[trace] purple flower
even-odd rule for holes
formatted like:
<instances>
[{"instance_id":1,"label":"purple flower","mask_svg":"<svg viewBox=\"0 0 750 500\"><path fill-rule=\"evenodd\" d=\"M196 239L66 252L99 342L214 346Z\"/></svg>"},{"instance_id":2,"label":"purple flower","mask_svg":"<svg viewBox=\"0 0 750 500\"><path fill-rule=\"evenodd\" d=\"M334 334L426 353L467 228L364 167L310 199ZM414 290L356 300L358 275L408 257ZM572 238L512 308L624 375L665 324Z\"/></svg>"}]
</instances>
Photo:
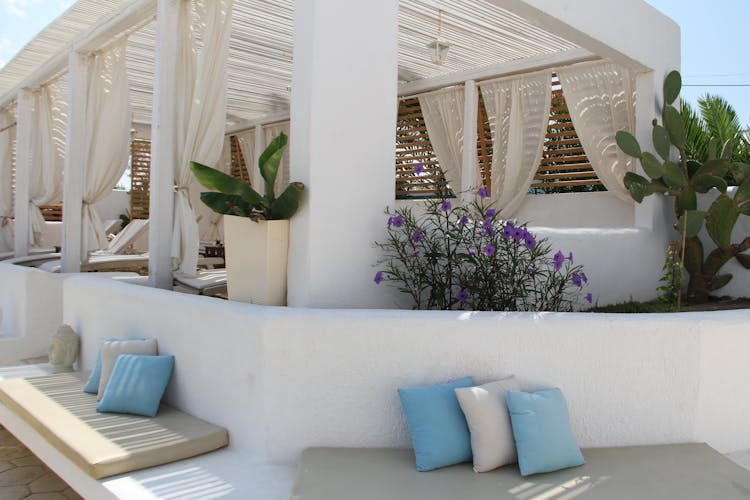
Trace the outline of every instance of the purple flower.
<instances>
[{"instance_id":1,"label":"purple flower","mask_svg":"<svg viewBox=\"0 0 750 500\"><path fill-rule=\"evenodd\" d=\"M526 232L524 228L514 228L512 236L514 240L518 240L525 239L525 234Z\"/></svg>"},{"instance_id":2,"label":"purple flower","mask_svg":"<svg viewBox=\"0 0 750 500\"><path fill-rule=\"evenodd\" d=\"M385 279L382 271L378 271L375 275L374 280L375 284L380 284Z\"/></svg>"},{"instance_id":3,"label":"purple flower","mask_svg":"<svg viewBox=\"0 0 750 500\"><path fill-rule=\"evenodd\" d=\"M420 257L421 253L419 249L418 249L413 252L414 257Z\"/></svg>"},{"instance_id":4,"label":"purple flower","mask_svg":"<svg viewBox=\"0 0 750 500\"><path fill-rule=\"evenodd\" d=\"M424 172L425 170L425 166L424 164L420 162L421 163L417 163L413 170L414 174L418 175Z\"/></svg>"},{"instance_id":5,"label":"purple flower","mask_svg":"<svg viewBox=\"0 0 750 500\"><path fill-rule=\"evenodd\" d=\"M571 266L573 263L573 256L572 252L569 252L569 256L567 258L570 262Z\"/></svg>"},{"instance_id":6,"label":"purple flower","mask_svg":"<svg viewBox=\"0 0 750 500\"><path fill-rule=\"evenodd\" d=\"M526 247L531 250L531 249L536 248L535 247L537 243L534 237L531 233L527 231L524 237L524 242Z\"/></svg>"},{"instance_id":7,"label":"purple flower","mask_svg":"<svg viewBox=\"0 0 750 500\"><path fill-rule=\"evenodd\" d=\"M468 223L468 219L469 220L467 215L463 215L459 220L458 222L458 226L461 228L462 228Z\"/></svg>"},{"instance_id":8,"label":"purple flower","mask_svg":"<svg viewBox=\"0 0 750 500\"><path fill-rule=\"evenodd\" d=\"M489 195L488 191L484 186L477 191L477 195L480 199L484 199L488 197Z\"/></svg>"},{"instance_id":9,"label":"purple flower","mask_svg":"<svg viewBox=\"0 0 750 500\"><path fill-rule=\"evenodd\" d=\"M492 244L487 244L484 248L484 252L487 256L491 256L495 254L496 249L495 248Z\"/></svg>"},{"instance_id":10,"label":"purple flower","mask_svg":"<svg viewBox=\"0 0 750 500\"><path fill-rule=\"evenodd\" d=\"M587 283L588 281L588 279L585 273L581 272L580 275L583 283Z\"/></svg>"},{"instance_id":11,"label":"purple flower","mask_svg":"<svg viewBox=\"0 0 750 500\"><path fill-rule=\"evenodd\" d=\"M490 218L494 217L497 213L498 212L494 209L490 208L486 210L486 217Z\"/></svg>"},{"instance_id":12,"label":"purple flower","mask_svg":"<svg viewBox=\"0 0 750 500\"><path fill-rule=\"evenodd\" d=\"M527 270L527 274L531 277L533 278L535 276L536 270L535 266L531 265Z\"/></svg>"},{"instance_id":13,"label":"purple flower","mask_svg":"<svg viewBox=\"0 0 750 500\"><path fill-rule=\"evenodd\" d=\"M553 266L556 271L559 271L562 267L563 263L565 259L564 255L561 251L557 250L559 251L553 256Z\"/></svg>"},{"instance_id":14,"label":"purple flower","mask_svg":"<svg viewBox=\"0 0 750 500\"><path fill-rule=\"evenodd\" d=\"M424 232L419 229L417 229L412 232L411 237L412 241L416 243L418 243L424 240Z\"/></svg>"},{"instance_id":15,"label":"purple flower","mask_svg":"<svg viewBox=\"0 0 750 500\"><path fill-rule=\"evenodd\" d=\"M510 220L504 227L503 230L503 238L505 239L509 239L513 237L515 228Z\"/></svg>"},{"instance_id":16,"label":"purple flower","mask_svg":"<svg viewBox=\"0 0 750 500\"><path fill-rule=\"evenodd\" d=\"M449 212L451 210L452 206L450 202L451 201L445 200L447 201L443 201L440 206L440 209L445 212Z\"/></svg>"},{"instance_id":17,"label":"purple flower","mask_svg":"<svg viewBox=\"0 0 750 500\"><path fill-rule=\"evenodd\" d=\"M475 248L469 248L468 251L469 255L473 255L472 256L476 255L477 252Z\"/></svg>"},{"instance_id":18,"label":"purple flower","mask_svg":"<svg viewBox=\"0 0 750 500\"><path fill-rule=\"evenodd\" d=\"M405 222L405 220L403 216L399 214L400 215L393 216L388 219L388 225L389 229L392 226L398 228L402 227Z\"/></svg>"},{"instance_id":19,"label":"purple flower","mask_svg":"<svg viewBox=\"0 0 750 500\"><path fill-rule=\"evenodd\" d=\"M592 303L592 292L591 294L590 292L586 294L585 297L586 300L589 304Z\"/></svg>"},{"instance_id":20,"label":"purple flower","mask_svg":"<svg viewBox=\"0 0 750 500\"><path fill-rule=\"evenodd\" d=\"M461 289L455 296L455 297L459 302L463 303L467 301L470 295L468 291L465 289Z\"/></svg>"},{"instance_id":21,"label":"purple flower","mask_svg":"<svg viewBox=\"0 0 750 500\"><path fill-rule=\"evenodd\" d=\"M573 272L571 276L571 280L573 284L579 287L583 287L583 283L582 278L580 274L576 272Z\"/></svg>"}]
</instances>

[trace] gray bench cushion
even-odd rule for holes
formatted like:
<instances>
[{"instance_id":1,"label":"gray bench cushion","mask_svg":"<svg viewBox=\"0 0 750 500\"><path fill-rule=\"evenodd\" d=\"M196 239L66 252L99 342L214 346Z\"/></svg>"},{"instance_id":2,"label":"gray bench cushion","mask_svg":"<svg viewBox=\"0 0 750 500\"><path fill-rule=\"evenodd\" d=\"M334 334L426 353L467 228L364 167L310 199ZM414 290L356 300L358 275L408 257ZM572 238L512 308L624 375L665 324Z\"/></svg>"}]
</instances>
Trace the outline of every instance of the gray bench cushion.
<instances>
[{"instance_id":1,"label":"gray bench cushion","mask_svg":"<svg viewBox=\"0 0 750 500\"><path fill-rule=\"evenodd\" d=\"M302 453L292 500L421 500L462 499L483 500L547 498L599 498L628 500L677 498L684 499L747 499L750 495L750 472L740 467L705 444L668 445L591 449L583 450L587 463L580 467L522 478L516 465L506 466L491 472L476 474L468 463L427 472L417 472L414 465L414 456L411 450L388 449L309 448Z\"/></svg>"},{"instance_id":2,"label":"gray bench cushion","mask_svg":"<svg viewBox=\"0 0 750 500\"><path fill-rule=\"evenodd\" d=\"M83 382L79 374L64 373L50 376L25 379L0 380L0 402L20 417L70 460L94 478L101 478L176 461L218 449L228 444L228 435L226 430L166 406L161 407L155 418L96 412L97 396L82 392Z\"/></svg>"}]
</instances>

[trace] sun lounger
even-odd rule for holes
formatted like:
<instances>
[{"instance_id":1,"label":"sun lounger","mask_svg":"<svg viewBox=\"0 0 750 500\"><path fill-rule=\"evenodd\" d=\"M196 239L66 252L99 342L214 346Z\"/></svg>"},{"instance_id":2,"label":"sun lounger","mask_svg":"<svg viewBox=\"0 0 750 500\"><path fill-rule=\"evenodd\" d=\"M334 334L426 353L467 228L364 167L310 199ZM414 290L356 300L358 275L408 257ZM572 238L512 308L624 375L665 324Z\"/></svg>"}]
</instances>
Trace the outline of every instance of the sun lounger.
<instances>
[{"instance_id":1,"label":"sun lounger","mask_svg":"<svg viewBox=\"0 0 750 500\"><path fill-rule=\"evenodd\" d=\"M207 269L198 271L196 278L192 277L186 276L178 272L173 273L174 283L177 286L184 287L200 295L225 291L227 286L226 269Z\"/></svg>"},{"instance_id":2,"label":"sun lounger","mask_svg":"<svg viewBox=\"0 0 750 500\"><path fill-rule=\"evenodd\" d=\"M29 256L38 256L44 254L54 253L56 250L55 248L47 247L41 247L37 248L31 248L29 251ZM4 252L0 254L0 261L6 261L14 258L14 252Z\"/></svg>"}]
</instances>

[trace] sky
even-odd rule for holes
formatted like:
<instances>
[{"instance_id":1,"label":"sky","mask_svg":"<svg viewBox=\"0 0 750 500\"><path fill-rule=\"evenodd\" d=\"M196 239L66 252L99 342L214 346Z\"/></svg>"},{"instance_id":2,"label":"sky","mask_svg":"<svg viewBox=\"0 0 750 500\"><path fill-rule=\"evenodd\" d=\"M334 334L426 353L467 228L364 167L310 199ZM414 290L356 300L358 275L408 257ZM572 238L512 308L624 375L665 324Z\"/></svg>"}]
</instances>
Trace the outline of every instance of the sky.
<instances>
[{"instance_id":1,"label":"sky","mask_svg":"<svg viewBox=\"0 0 750 500\"><path fill-rule=\"evenodd\" d=\"M742 125L750 129L750 61L745 34L747 22L750 17L750 0L645 0L682 26L682 71L684 85L682 98L694 104L699 96L708 93L722 95L737 111ZM72 4L74 0L0 0L0 67L10 60L34 35Z\"/></svg>"}]
</instances>

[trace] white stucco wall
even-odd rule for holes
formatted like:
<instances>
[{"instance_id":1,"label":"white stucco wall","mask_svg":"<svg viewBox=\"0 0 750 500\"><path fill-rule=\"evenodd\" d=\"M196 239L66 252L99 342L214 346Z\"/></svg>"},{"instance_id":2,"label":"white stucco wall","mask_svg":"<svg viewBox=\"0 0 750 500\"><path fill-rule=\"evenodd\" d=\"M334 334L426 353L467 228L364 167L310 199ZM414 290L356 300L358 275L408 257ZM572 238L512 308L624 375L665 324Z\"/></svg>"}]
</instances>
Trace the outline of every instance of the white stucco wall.
<instances>
[{"instance_id":1,"label":"white stucco wall","mask_svg":"<svg viewBox=\"0 0 750 500\"><path fill-rule=\"evenodd\" d=\"M64 317L83 337L82 365L91 367L101 336L147 336L157 338L162 352L176 355L176 370L167 395L171 403L202 418L228 427L232 448L272 462L293 463L307 446L409 446L410 442L396 393L397 387L434 383L470 374L479 383L513 373L527 390L558 385L568 400L573 431L582 447L697 441L706 441L723 453L750 447L750 429L744 420L750 413L750 399L742 397L750 371L745 354L750 351L750 337L745 335L750 311L661 315L623 315L429 312L382 310L336 310L258 307L81 277L66 279Z\"/></svg>"},{"instance_id":2,"label":"white stucco wall","mask_svg":"<svg viewBox=\"0 0 750 500\"><path fill-rule=\"evenodd\" d=\"M48 349L49 341L62 321L62 279L60 275L51 274L32 268L0 263L0 365L17 362L23 359L45 355Z\"/></svg>"}]
</instances>

